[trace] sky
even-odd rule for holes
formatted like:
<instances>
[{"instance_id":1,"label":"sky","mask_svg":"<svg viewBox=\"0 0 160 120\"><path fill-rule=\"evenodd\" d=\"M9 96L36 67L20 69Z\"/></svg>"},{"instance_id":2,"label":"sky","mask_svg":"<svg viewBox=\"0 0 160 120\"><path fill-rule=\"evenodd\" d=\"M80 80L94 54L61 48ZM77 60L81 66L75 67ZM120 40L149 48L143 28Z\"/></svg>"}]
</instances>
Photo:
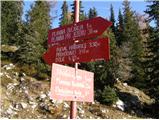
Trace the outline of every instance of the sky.
<instances>
[{"instance_id":1,"label":"sky","mask_svg":"<svg viewBox=\"0 0 160 120\"><path fill-rule=\"evenodd\" d=\"M117 21L118 13L118 12L120 8L123 13L123 9L122 2L124 0L82 0L82 5L84 8L83 7L84 12L88 14L89 9L95 7L97 11L99 17L100 15L101 17L109 19L110 15L110 6L112 3L114 10L115 18ZM56 15L57 16L56 19L52 20L52 28L57 28L59 25L59 20L61 13L61 8L63 1L64 0L56 0L56 4L55 8L52 9L51 13L50 13L52 17ZM135 12L142 14L143 16L145 9L146 11L146 5L147 7L148 3L142 0L130 0L131 4L130 4L132 11L137 11ZM31 1L26 0L28 1L24 1L24 6L23 15L22 19L25 20L25 15L30 8L31 4L33 4L34 1L32 0L33 1L29 0ZM74 2L71 0L67 0L68 8L69 6L69 11L71 11L71 7L70 5Z\"/></svg>"}]
</instances>

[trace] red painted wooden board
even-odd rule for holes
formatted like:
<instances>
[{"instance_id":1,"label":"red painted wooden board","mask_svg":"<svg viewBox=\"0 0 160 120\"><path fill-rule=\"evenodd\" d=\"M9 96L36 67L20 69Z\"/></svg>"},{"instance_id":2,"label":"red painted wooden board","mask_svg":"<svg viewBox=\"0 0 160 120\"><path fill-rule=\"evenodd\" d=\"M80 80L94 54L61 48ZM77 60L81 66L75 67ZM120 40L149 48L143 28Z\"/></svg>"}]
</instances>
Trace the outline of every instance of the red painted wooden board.
<instances>
[{"instance_id":1,"label":"red painted wooden board","mask_svg":"<svg viewBox=\"0 0 160 120\"><path fill-rule=\"evenodd\" d=\"M75 68L70 67L57 64L54 64L53 62L52 67L51 84L51 98L57 100L77 101L89 102L93 102L94 100L94 86L93 88L94 80L94 73L82 70L77 69L75 74ZM76 79L75 77L76 74Z\"/></svg>"},{"instance_id":2,"label":"red painted wooden board","mask_svg":"<svg viewBox=\"0 0 160 120\"><path fill-rule=\"evenodd\" d=\"M103 59L107 61L110 59L110 55L109 40L108 38L102 38L98 40L88 40L88 41L76 44L73 44L65 46L54 46L50 48L49 49L43 56L43 58L45 61L47 63L51 65L52 63L65 64L70 64L78 62L88 62L92 61L101 60Z\"/></svg>"},{"instance_id":3,"label":"red painted wooden board","mask_svg":"<svg viewBox=\"0 0 160 120\"><path fill-rule=\"evenodd\" d=\"M60 45L68 43L72 43L76 40L82 40L86 39L93 38L103 33L105 30L106 29L112 25L112 23L111 22L106 20L101 17L97 17L95 18L91 18L93 19L86 20L76 23L68 25L53 29L49 30L48 35L48 46Z\"/></svg>"}]
</instances>

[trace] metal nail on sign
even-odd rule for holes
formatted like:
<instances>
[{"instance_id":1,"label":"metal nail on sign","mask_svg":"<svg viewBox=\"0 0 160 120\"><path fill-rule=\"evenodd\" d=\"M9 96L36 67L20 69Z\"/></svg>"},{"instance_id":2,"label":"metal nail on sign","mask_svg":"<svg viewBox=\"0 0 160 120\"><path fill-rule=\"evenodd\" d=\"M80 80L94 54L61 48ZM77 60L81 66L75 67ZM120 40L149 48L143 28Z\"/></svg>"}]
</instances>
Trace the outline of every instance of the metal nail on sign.
<instances>
[{"instance_id":1,"label":"metal nail on sign","mask_svg":"<svg viewBox=\"0 0 160 120\"><path fill-rule=\"evenodd\" d=\"M72 24L63 26L61 27L49 30L48 35L48 46L61 45L69 43L72 43L77 40L82 40L86 39L93 38L103 33L106 29L112 25L113 24L109 21L108 21L101 17L97 17L87 20L81 21L77 23Z\"/></svg>"},{"instance_id":2,"label":"metal nail on sign","mask_svg":"<svg viewBox=\"0 0 160 120\"><path fill-rule=\"evenodd\" d=\"M94 96L94 86L93 88L94 73L78 69L77 69L75 73L75 68L70 67L53 63L52 66L51 86L51 93L50 97L53 99L58 100L77 101L89 102L93 102Z\"/></svg>"}]
</instances>

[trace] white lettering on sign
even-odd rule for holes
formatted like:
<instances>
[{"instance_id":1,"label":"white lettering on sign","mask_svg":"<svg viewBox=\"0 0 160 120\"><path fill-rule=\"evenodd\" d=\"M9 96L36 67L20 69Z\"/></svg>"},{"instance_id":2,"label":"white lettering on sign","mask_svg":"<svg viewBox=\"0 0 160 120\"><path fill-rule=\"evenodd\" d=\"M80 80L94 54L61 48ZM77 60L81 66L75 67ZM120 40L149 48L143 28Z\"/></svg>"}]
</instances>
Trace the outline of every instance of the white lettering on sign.
<instances>
[{"instance_id":1,"label":"white lettering on sign","mask_svg":"<svg viewBox=\"0 0 160 120\"><path fill-rule=\"evenodd\" d=\"M63 29L56 32L57 37L59 35L61 35L65 34L65 29Z\"/></svg>"},{"instance_id":2,"label":"white lettering on sign","mask_svg":"<svg viewBox=\"0 0 160 120\"><path fill-rule=\"evenodd\" d=\"M71 83L68 81L60 80L59 83L61 85L71 86Z\"/></svg>"},{"instance_id":3,"label":"white lettering on sign","mask_svg":"<svg viewBox=\"0 0 160 120\"><path fill-rule=\"evenodd\" d=\"M74 95L77 97L82 97L82 92L80 91L74 91Z\"/></svg>"},{"instance_id":4,"label":"white lettering on sign","mask_svg":"<svg viewBox=\"0 0 160 120\"><path fill-rule=\"evenodd\" d=\"M64 35L59 35L61 36L56 36L55 39L55 41L60 41L64 39Z\"/></svg>"},{"instance_id":5,"label":"white lettering on sign","mask_svg":"<svg viewBox=\"0 0 160 120\"><path fill-rule=\"evenodd\" d=\"M72 81L72 86L74 87L85 88L85 87L84 83L80 83L78 82Z\"/></svg>"},{"instance_id":6,"label":"white lettering on sign","mask_svg":"<svg viewBox=\"0 0 160 120\"><path fill-rule=\"evenodd\" d=\"M101 44L96 41L92 42L86 43L77 44L73 44L68 46L61 47L57 47L56 50L55 62L63 62L67 59L70 61L75 61L79 59L78 55L79 56L90 52L90 50L89 52L90 48L95 48L101 46L99 45Z\"/></svg>"},{"instance_id":7,"label":"white lettering on sign","mask_svg":"<svg viewBox=\"0 0 160 120\"><path fill-rule=\"evenodd\" d=\"M68 47L69 49L70 50L83 49L87 48L86 47L86 43L82 43L84 44L77 44L79 45L75 44L71 45Z\"/></svg>"},{"instance_id":8,"label":"white lettering on sign","mask_svg":"<svg viewBox=\"0 0 160 120\"><path fill-rule=\"evenodd\" d=\"M91 24L84 25L86 26L82 25L78 25L74 24L76 25L65 28L64 29L53 32L52 31L51 37L51 41L54 42L62 41L66 39L69 40L69 39L73 39L77 40L75 39L79 37L84 37L88 34L89 36L89 34L93 34L95 30L94 31Z\"/></svg>"},{"instance_id":9,"label":"white lettering on sign","mask_svg":"<svg viewBox=\"0 0 160 120\"><path fill-rule=\"evenodd\" d=\"M73 91L69 89L59 88L61 87L57 86L56 85L55 90L57 93L58 94L64 94L73 95Z\"/></svg>"}]
</instances>

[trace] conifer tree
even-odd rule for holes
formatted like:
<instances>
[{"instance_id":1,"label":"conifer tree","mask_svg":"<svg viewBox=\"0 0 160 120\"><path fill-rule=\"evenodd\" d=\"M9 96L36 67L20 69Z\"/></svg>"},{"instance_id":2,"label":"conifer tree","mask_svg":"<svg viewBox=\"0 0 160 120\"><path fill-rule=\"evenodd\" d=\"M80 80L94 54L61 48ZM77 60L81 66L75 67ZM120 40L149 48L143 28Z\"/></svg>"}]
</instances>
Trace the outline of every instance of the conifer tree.
<instances>
[{"instance_id":1,"label":"conifer tree","mask_svg":"<svg viewBox=\"0 0 160 120\"><path fill-rule=\"evenodd\" d=\"M107 31L104 33L104 37L107 37L107 35L110 39L110 60L108 61L98 61L91 64L89 64L91 69L95 74L95 82L94 80L95 88L95 93L96 93L95 95L96 99L102 102L103 102L104 97L103 94L107 95L109 93L103 93L107 90L104 90L105 87L110 86L112 89L113 87L113 86L117 77L118 73L118 65L119 67L118 60L118 54L117 52L118 50L116 46L116 41L115 36L111 29L109 29L107 33ZM111 99L115 100L115 98L113 98Z\"/></svg>"},{"instance_id":2,"label":"conifer tree","mask_svg":"<svg viewBox=\"0 0 160 120\"><path fill-rule=\"evenodd\" d=\"M150 21L154 20L156 24L157 27L159 27L159 0L154 0L156 1L152 1L152 4L147 6L149 8L145 11L148 15L149 13L149 19L150 17L149 21Z\"/></svg>"},{"instance_id":3,"label":"conifer tree","mask_svg":"<svg viewBox=\"0 0 160 120\"><path fill-rule=\"evenodd\" d=\"M112 24L111 28L114 34L115 34L115 19L114 12L112 4L111 3L110 10L110 14L111 12L110 18L110 22L111 20Z\"/></svg>"},{"instance_id":4,"label":"conifer tree","mask_svg":"<svg viewBox=\"0 0 160 120\"><path fill-rule=\"evenodd\" d=\"M140 80L144 80L144 69L143 71L141 60L143 55L142 40L140 33L139 26L138 27L138 22L137 22L133 13L131 10L130 6L130 2L127 0L126 0L123 2L124 10L124 32L123 30L124 38L124 42L128 42L130 50L130 54L129 56L132 62L131 68L133 70L131 71L132 75L131 75L132 77L130 82L133 84L135 84L139 82Z\"/></svg>"},{"instance_id":5,"label":"conifer tree","mask_svg":"<svg viewBox=\"0 0 160 120\"><path fill-rule=\"evenodd\" d=\"M22 23L21 19L23 11L23 2L21 1L2 1L1 4L2 9L1 10L1 19L2 27L1 25L2 35L2 44L17 45L19 41L18 42L17 36L19 31L19 27Z\"/></svg>"},{"instance_id":6,"label":"conifer tree","mask_svg":"<svg viewBox=\"0 0 160 120\"><path fill-rule=\"evenodd\" d=\"M116 35L117 45L120 46L122 45L124 39L123 34L124 27L123 18L120 8L119 10L118 19L118 23L116 27Z\"/></svg>"},{"instance_id":7,"label":"conifer tree","mask_svg":"<svg viewBox=\"0 0 160 120\"><path fill-rule=\"evenodd\" d=\"M145 68L146 81L146 90L150 93L148 94L156 100L154 106L153 104L153 108L152 112L153 112L155 116L153 117L158 118L159 116L159 82L159 22L159 1L152 1L150 5L148 5L148 7L146 11L145 11L148 15L149 13L149 22L154 21L156 25L155 27L150 26L149 31L149 36L147 40L146 46L147 46L145 57L146 58L144 66Z\"/></svg>"},{"instance_id":8,"label":"conifer tree","mask_svg":"<svg viewBox=\"0 0 160 120\"><path fill-rule=\"evenodd\" d=\"M67 3L68 2L64 1L62 7L61 6L62 12L60 20L60 26L61 26L65 25L69 23L68 9L68 7Z\"/></svg>"},{"instance_id":9,"label":"conifer tree","mask_svg":"<svg viewBox=\"0 0 160 120\"><path fill-rule=\"evenodd\" d=\"M50 19L51 21L50 12L50 6L49 2L45 1L36 1L33 5L32 3L31 9L27 14L28 18L26 19L28 20L26 24L27 24L25 39L19 50L19 59L22 63L26 63L27 64L36 66L36 69L40 71L43 70L44 70L45 67L43 63L42 56L44 52L47 47L47 39L48 31L50 27Z\"/></svg>"},{"instance_id":10,"label":"conifer tree","mask_svg":"<svg viewBox=\"0 0 160 120\"><path fill-rule=\"evenodd\" d=\"M89 19L93 18L97 16L97 12L95 7L89 9L88 17Z\"/></svg>"}]
</instances>

